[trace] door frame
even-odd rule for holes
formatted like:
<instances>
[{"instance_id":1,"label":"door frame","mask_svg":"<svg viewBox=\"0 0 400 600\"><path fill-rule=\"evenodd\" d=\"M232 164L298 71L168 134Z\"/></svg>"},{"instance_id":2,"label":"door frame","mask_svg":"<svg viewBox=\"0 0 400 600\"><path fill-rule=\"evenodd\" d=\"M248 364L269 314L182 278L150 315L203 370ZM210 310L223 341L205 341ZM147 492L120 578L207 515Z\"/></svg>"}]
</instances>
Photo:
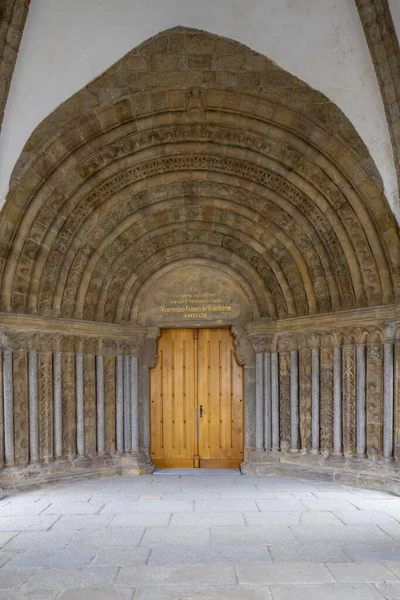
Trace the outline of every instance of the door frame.
<instances>
[{"instance_id":1,"label":"door frame","mask_svg":"<svg viewBox=\"0 0 400 600\"><path fill-rule=\"evenodd\" d=\"M233 336L235 356L238 362L243 368L243 392L244 443L243 462L247 461L249 455L255 448L256 410L256 370L255 351L247 336L245 324L226 326ZM147 328L147 335L139 356L139 424L140 450L151 464L150 432L150 369L154 367L158 358L158 342L161 336L162 329L172 329L172 326L160 328L154 327ZM204 329L225 328L218 324L207 323ZM202 329L202 327L188 327L192 329Z\"/></svg>"}]
</instances>

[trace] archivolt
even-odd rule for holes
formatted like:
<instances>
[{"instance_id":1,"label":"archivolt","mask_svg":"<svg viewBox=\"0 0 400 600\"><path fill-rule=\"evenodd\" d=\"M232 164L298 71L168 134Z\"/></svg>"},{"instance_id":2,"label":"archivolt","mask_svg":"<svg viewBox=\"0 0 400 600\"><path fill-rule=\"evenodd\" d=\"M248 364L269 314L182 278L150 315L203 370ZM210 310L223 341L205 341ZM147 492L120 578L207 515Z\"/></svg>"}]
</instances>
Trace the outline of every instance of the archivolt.
<instances>
[{"instance_id":1,"label":"archivolt","mask_svg":"<svg viewBox=\"0 0 400 600\"><path fill-rule=\"evenodd\" d=\"M137 315L137 298L150 276L176 265L197 260L216 268L233 270L251 292L256 314L278 318L390 303L398 299L400 284L399 233L377 180L364 169L370 166L363 146L341 113L323 98L326 114L336 115L334 133L330 119L322 120L321 107L313 109L317 93L238 44L230 43L230 55L235 48L238 76L243 75L242 83L231 88L201 81L201 85L156 87L160 82L143 74L148 90L127 94L108 104L95 106L49 141L27 165L11 188L1 219L2 310L108 321L126 321ZM95 83L115 81L142 53L148 64L157 65L156 52L146 45L107 72ZM219 39L223 58L226 41L216 37L180 30L189 64L191 42L197 35L213 44ZM266 72L275 74L269 86L266 78L255 95L244 74ZM285 81L295 83L304 100L300 111L297 94L292 97ZM59 115L60 123L65 123L65 106L49 117L48 132ZM30 153L46 127L46 120L27 145ZM155 39L169 38L169 49L175 31ZM80 92L82 103L88 92Z\"/></svg>"}]
</instances>

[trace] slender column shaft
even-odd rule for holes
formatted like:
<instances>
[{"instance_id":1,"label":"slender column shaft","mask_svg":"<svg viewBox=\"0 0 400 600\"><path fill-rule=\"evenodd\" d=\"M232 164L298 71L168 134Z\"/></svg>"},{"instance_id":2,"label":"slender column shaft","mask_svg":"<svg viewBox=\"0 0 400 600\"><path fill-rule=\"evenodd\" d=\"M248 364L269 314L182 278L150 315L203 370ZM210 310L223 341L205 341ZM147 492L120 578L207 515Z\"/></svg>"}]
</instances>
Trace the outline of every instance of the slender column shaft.
<instances>
[{"instance_id":1,"label":"slender column shaft","mask_svg":"<svg viewBox=\"0 0 400 600\"><path fill-rule=\"evenodd\" d=\"M116 448L118 452L122 452L124 448L124 441L123 418L123 356L118 356L116 360Z\"/></svg>"},{"instance_id":2,"label":"slender column shaft","mask_svg":"<svg viewBox=\"0 0 400 600\"><path fill-rule=\"evenodd\" d=\"M263 393L264 389L263 374L263 353L259 352L256 355L256 450L263 450L264 423L263 425Z\"/></svg>"},{"instance_id":3,"label":"slender column shaft","mask_svg":"<svg viewBox=\"0 0 400 600\"><path fill-rule=\"evenodd\" d=\"M279 418L279 381L278 358L278 353L275 352L271 354L271 403L272 425L272 445L273 449L278 450L280 445Z\"/></svg>"},{"instance_id":4,"label":"slender column shaft","mask_svg":"<svg viewBox=\"0 0 400 600\"><path fill-rule=\"evenodd\" d=\"M298 353L296 349L290 352L290 359L291 363L290 370L291 394L290 399L291 411L291 440L290 447L291 451L297 451L299 444L299 385L298 362Z\"/></svg>"},{"instance_id":5,"label":"slender column shaft","mask_svg":"<svg viewBox=\"0 0 400 600\"><path fill-rule=\"evenodd\" d=\"M14 409L13 386L12 351L10 350L4 350L3 355L3 383L4 405L4 427L5 433L4 437L5 453L5 462L10 465L14 463L15 459L14 442Z\"/></svg>"},{"instance_id":6,"label":"slender column shaft","mask_svg":"<svg viewBox=\"0 0 400 600\"><path fill-rule=\"evenodd\" d=\"M383 418L383 455L386 459L392 457L393 453L393 410L394 388L393 365L394 367L393 352L393 342L386 342L384 345L384 395Z\"/></svg>"},{"instance_id":7,"label":"slender column shaft","mask_svg":"<svg viewBox=\"0 0 400 600\"><path fill-rule=\"evenodd\" d=\"M341 352L341 347L334 347L333 352L333 370L334 392L333 391L334 399L334 415L333 419L334 441L334 454L342 454L342 393L341 370L342 361Z\"/></svg>"},{"instance_id":8,"label":"slender column shaft","mask_svg":"<svg viewBox=\"0 0 400 600\"><path fill-rule=\"evenodd\" d=\"M320 446L320 354L319 349L313 348L312 351L312 451L315 453L319 452Z\"/></svg>"},{"instance_id":9,"label":"slender column shaft","mask_svg":"<svg viewBox=\"0 0 400 600\"><path fill-rule=\"evenodd\" d=\"M366 449L366 370L365 345L358 345L356 351L356 450L357 456L362 457L365 455Z\"/></svg>"},{"instance_id":10,"label":"slender column shaft","mask_svg":"<svg viewBox=\"0 0 400 600\"><path fill-rule=\"evenodd\" d=\"M99 455L104 454L105 427L104 422L104 356L96 356L96 390L97 424L97 451Z\"/></svg>"},{"instance_id":11,"label":"slender column shaft","mask_svg":"<svg viewBox=\"0 0 400 600\"><path fill-rule=\"evenodd\" d=\"M28 364L28 386L29 408L29 432L30 454L30 461L33 462L38 461L40 456L39 451L39 425L38 402L38 356L36 348L29 351Z\"/></svg>"},{"instance_id":12,"label":"slender column shaft","mask_svg":"<svg viewBox=\"0 0 400 600\"><path fill-rule=\"evenodd\" d=\"M54 451L56 459L62 457L62 401L61 358L61 352L55 352L53 356L53 378L54 410Z\"/></svg>"},{"instance_id":13,"label":"slender column shaft","mask_svg":"<svg viewBox=\"0 0 400 600\"><path fill-rule=\"evenodd\" d=\"M76 420L77 442L77 452L78 456L84 456L85 451L84 438L84 410L83 387L83 354L77 354L76 357Z\"/></svg>"},{"instance_id":14,"label":"slender column shaft","mask_svg":"<svg viewBox=\"0 0 400 600\"><path fill-rule=\"evenodd\" d=\"M132 447L131 417L131 365L129 356L124 356L123 361L124 366L123 375L123 382L124 404L124 451L131 451Z\"/></svg>"},{"instance_id":15,"label":"slender column shaft","mask_svg":"<svg viewBox=\"0 0 400 600\"><path fill-rule=\"evenodd\" d=\"M271 380L271 354L266 352L264 355L264 402L264 447L265 451L270 451L272 444L272 413Z\"/></svg>"},{"instance_id":16,"label":"slender column shaft","mask_svg":"<svg viewBox=\"0 0 400 600\"><path fill-rule=\"evenodd\" d=\"M131 360L131 423L132 445L132 450L135 452L139 452L139 404L138 383L139 385L138 376L138 358L132 355Z\"/></svg>"}]
</instances>

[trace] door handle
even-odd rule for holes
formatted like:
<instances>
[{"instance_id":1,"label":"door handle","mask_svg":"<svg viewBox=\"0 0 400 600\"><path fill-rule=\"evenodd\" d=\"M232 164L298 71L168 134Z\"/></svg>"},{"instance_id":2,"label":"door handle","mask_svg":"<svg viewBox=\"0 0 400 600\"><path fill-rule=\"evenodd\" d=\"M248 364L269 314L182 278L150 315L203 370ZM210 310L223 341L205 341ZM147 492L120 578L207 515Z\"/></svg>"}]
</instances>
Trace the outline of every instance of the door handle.
<instances>
[{"instance_id":1,"label":"door handle","mask_svg":"<svg viewBox=\"0 0 400 600\"><path fill-rule=\"evenodd\" d=\"M203 416L203 407L201 404L199 409L200 411L200 415L199 415L201 419Z\"/></svg>"}]
</instances>

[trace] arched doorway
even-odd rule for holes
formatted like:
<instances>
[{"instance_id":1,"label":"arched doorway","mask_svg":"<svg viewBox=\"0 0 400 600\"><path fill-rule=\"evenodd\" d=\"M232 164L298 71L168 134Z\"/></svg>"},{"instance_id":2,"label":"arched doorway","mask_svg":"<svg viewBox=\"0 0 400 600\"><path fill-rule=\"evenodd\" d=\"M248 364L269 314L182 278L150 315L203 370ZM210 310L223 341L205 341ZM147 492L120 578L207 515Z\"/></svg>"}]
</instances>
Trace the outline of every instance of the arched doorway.
<instances>
[{"instance_id":1,"label":"arched doorway","mask_svg":"<svg viewBox=\"0 0 400 600\"><path fill-rule=\"evenodd\" d=\"M13 482L32 469L51 478L64 469L75 472L126 468L142 472L153 468L150 451L149 372L157 358L156 343L162 328L234 327L236 355L244 366L244 469L264 473L271 462L311 467L329 468L359 469L359 459L394 465L400 448L399 234L371 158L350 122L329 100L265 58L232 41L203 32L177 28L161 34L137 48L58 109L35 130L18 164L0 222L2 410L0 416L2 480ZM225 305L235 307L204 318L195 310L184 310L188 318L170 319L177 307L167 301L171 277L179 289L195 275L206 287L217 282L219 290L202 289L202 293L226 293ZM167 74L154 54L172 52L178 40L186 69ZM197 53L212 46L216 53L212 73ZM236 58L233 77L222 76L234 49ZM132 66L139 55L146 68L132 74Z\"/></svg>"}]
</instances>

